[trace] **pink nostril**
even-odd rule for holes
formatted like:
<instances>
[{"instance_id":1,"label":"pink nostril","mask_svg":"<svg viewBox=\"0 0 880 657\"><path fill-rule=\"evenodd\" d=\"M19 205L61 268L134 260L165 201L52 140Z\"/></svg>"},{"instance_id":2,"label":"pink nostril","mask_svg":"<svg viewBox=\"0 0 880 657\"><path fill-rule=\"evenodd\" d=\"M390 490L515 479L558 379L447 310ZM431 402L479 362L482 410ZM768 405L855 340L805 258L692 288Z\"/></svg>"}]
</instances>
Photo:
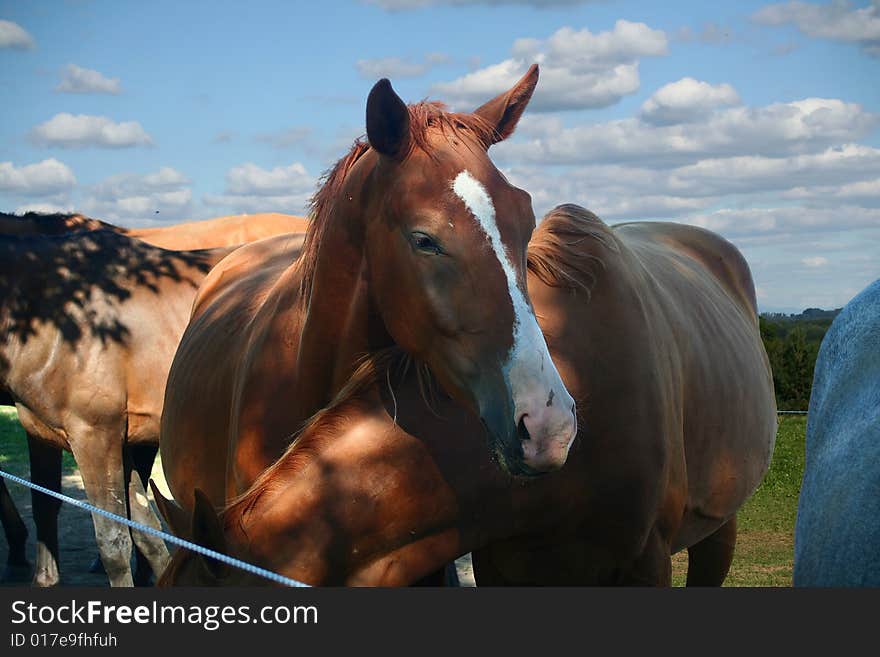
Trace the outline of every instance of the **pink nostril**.
<instances>
[{"instance_id":1,"label":"pink nostril","mask_svg":"<svg viewBox=\"0 0 880 657\"><path fill-rule=\"evenodd\" d=\"M517 430L521 441L526 441L531 440L531 437L525 423L525 418L528 417L528 414L523 414L520 418L517 426Z\"/></svg>"}]
</instances>

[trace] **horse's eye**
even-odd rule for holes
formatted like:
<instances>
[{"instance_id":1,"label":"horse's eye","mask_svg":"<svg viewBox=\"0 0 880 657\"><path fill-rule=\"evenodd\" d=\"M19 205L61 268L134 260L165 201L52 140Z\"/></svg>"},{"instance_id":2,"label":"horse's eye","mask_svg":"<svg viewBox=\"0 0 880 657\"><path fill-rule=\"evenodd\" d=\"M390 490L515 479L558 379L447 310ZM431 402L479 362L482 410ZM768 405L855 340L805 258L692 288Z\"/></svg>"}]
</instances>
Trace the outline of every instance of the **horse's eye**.
<instances>
[{"instance_id":1,"label":"horse's eye","mask_svg":"<svg viewBox=\"0 0 880 657\"><path fill-rule=\"evenodd\" d=\"M430 236L421 232L413 232L411 236L411 242L415 250L428 254L435 255L443 254L443 251L439 244Z\"/></svg>"}]
</instances>

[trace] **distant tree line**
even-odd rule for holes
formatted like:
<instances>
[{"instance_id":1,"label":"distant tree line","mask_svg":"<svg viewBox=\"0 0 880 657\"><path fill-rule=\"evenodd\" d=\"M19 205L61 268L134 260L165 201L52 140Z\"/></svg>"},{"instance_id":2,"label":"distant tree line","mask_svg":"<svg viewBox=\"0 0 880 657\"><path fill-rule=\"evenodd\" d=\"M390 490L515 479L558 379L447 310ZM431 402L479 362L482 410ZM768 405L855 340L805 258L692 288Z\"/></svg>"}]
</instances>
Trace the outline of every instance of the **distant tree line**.
<instances>
[{"instance_id":1,"label":"distant tree line","mask_svg":"<svg viewBox=\"0 0 880 657\"><path fill-rule=\"evenodd\" d=\"M777 405L780 410L804 410L808 408L814 368L821 341L840 309L826 310L811 308L799 314L765 313L759 317L761 336L770 361L773 374Z\"/></svg>"}]
</instances>

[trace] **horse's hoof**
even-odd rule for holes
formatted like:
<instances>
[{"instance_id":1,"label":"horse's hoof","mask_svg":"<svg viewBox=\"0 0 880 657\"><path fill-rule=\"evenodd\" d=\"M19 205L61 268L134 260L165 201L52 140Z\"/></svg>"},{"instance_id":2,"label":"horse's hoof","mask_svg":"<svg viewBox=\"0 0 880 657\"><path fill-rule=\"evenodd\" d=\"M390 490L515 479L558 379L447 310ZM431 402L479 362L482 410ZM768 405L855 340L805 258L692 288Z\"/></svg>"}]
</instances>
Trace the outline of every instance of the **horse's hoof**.
<instances>
[{"instance_id":1,"label":"horse's hoof","mask_svg":"<svg viewBox=\"0 0 880 657\"><path fill-rule=\"evenodd\" d=\"M57 572L53 573L42 571L44 572L35 573L32 582L32 586L38 588L47 588L57 586L60 582L60 578Z\"/></svg>"},{"instance_id":2,"label":"horse's hoof","mask_svg":"<svg viewBox=\"0 0 880 657\"><path fill-rule=\"evenodd\" d=\"M94 574L106 574L103 563L101 560L100 556L94 558L88 569L88 572Z\"/></svg>"},{"instance_id":3,"label":"horse's hoof","mask_svg":"<svg viewBox=\"0 0 880 657\"><path fill-rule=\"evenodd\" d=\"M31 580L32 574L32 568L31 564L25 561L24 563L8 563L3 574L2 578L0 578L0 583L5 584L11 584L26 583Z\"/></svg>"}]
</instances>

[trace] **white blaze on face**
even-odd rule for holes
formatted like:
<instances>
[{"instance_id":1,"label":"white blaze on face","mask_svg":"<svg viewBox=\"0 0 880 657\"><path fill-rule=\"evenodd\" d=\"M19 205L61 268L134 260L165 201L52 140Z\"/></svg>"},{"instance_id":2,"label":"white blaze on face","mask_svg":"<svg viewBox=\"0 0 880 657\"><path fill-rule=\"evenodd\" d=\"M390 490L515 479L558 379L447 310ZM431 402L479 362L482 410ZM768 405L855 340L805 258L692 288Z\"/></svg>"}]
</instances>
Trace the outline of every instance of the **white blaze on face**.
<instances>
[{"instance_id":1,"label":"white blaze on face","mask_svg":"<svg viewBox=\"0 0 880 657\"><path fill-rule=\"evenodd\" d=\"M574 403L551 359L544 337L533 312L517 282L516 271L503 243L496 223L494 205L483 185L464 169L454 180L452 188L474 217L485 234L504 272L514 313L513 330L513 344L502 369L510 387L515 408L515 422L524 415L528 416L526 425L530 430L541 429L541 437L556 444L524 444L525 458L542 456L552 460L561 458L563 462L574 437L575 427L572 410Z\"/></svg>"}]
</instances>

